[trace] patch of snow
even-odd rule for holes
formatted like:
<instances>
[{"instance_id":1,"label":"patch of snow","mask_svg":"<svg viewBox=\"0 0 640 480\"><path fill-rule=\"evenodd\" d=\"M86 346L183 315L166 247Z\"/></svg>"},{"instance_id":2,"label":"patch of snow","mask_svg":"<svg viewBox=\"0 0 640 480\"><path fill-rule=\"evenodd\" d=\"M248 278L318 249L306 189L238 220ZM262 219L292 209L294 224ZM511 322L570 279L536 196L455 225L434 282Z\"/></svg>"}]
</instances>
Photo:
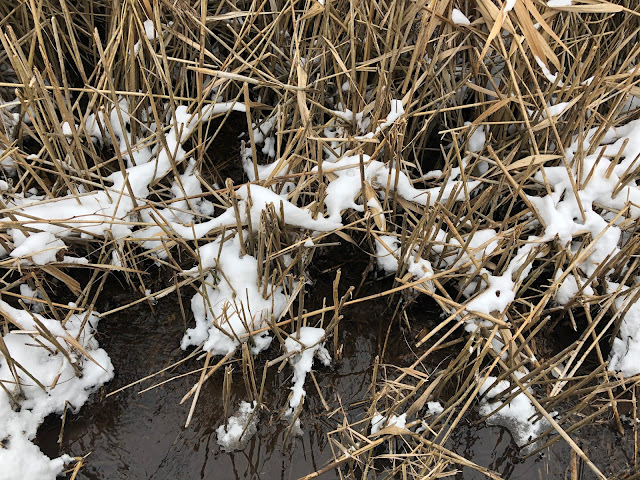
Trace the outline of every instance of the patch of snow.
<instances>
[{"instance_id":1,"label":"patch of snow","mask_svg":"<svg viewBox=\"0 0 640 480\"><path fill-rule=\"evenodd\" d=\"M371 433L372 435L377 433L384 428L394 426L400 428L406 428L406 413L398 416L392 415L389 417L379 414L373 415L371 422Z\"/></svg>"},{"instance_id":2,"label":"patch of snow","mask_svg":"<svg viewBox=\"0 0 640 480\"><path fill-rule=\"evenodd\" d=\"M63 134L64 135L69 137L73 136L73 132L69 123L67 122L63 122L61 125L62 130Z\"/></svg>"},{"instance_id":3,"label":"patch of snow","mask_svg":"<svg viewBox=\"0 0 640 480\"><path fill-rule=\"evenodd\" d=\"M299 337L291 336L286 339L284 347L287 354L293 354L288 358L294 370L293 377L293 385L291 388L292 392L289 403L290 407L289 412L292 413L297 409L305 395L304 384L306 376L312 369L314 357L327 366L331 363L331 356L324 346L325 330L321 328L305 327L301 327Z\"/></svg>"},{"instance_id":4,"label":"patch of snow","mask_svg":"<svg viewBox=\"0 0 640 480\"><path fill-rule=\"evenodd\" d=\"M470 25L471 23L469 19L465 16L463 12L456 8L455 7L452 11L451 18L452 22L459 25Z\"/></svg>"},{"instance_id":5,"label":"patch of snow","mask_svg":"<svg viewBox=\"0 0 640 480\"><path fill-rule=\"evenodd\" d=\"M358 140L371 139L384 130L395 123L396 121L404 115L405 111L401 100L397 100L393 99L395 100L391 100L391 104L390 111L383 122L376 128L375 132L370 132L366 135L362 136L356 136L355 139Z\"/></svg>"},{"instance_id":6,"label":"patch of snow","mask_svg":"<svg viewBox=\"0 0 640 480\"><path fill-rule=\"evenodd\" d=\"M216 431L217 435L217 442L225 452L230 452L242 450L247 446L249 441L257 431L258 415L256 411L256 402L250 402L242 401L238 409L233 416L229 417L225 424L220 426Z\"/></svg>"},{"instance_id":7,"label":"patch of snow","mask_svg":"<svg viewBox=\"0 0 640 480\"><path fill-rule=\"evenodd\" d=\"M579 289L575 274L569 274L564 280L556 292L555 297L556 302L561 305L567 305L575 296L578 293ZM594 295L594 292L590 285L586 285L582 291L582 294L589 296ZM555 279L557 280L564 273L562 269L558 269ZM585 283L586 279L580 279L581 286Z\"/></svg>"},{"instance_id":8,"label":"patch of snow","mask_svg":"<svg viewBox=\"0 0 640 480\"><path fill-rule=\"evenodd\" d=\"M215 268L215 273L208 273L200 291L192 298L191 305L197 326L187 329L180 346L185 349L189 346L204 343L203 349L217 355L225 355L231 353L242 343L249 340L249 333L266 325L266 320L272 315L277 318L285 310L286 298L281 287L275 288L269 284L267 298L263 297L257 273L257 261L251 254L242 256L239 235L223 241L222 237L218 237L215 241L199 247L201 265L185 273L197 275L201 271L207 272ZM256 354L268 348L273 339L264 331L252 337L252 351Z\"/></svg>"},{"instance_id":9,"label":"patch of snow","mask_svg":"<svg viewBox=\"0 0 640 480\"><path fill-rule=\"evenodd\" d=\"M158 35L153 20L148 19L143 22L143 27L145 35L148 40L152 41L156 39ZM134 55L137 55L140 49L142 44L139 39L134 46Z\"/></svg>"},{"instance_id":10,"label":"patch of snow","mask_svg":"<svg viewBox=\"0 0 640 480\"><path fill-rule=\"evenodd\" d=\"M109 230L117 240L132 234L128 218L136 203L142 207L149 194L149 185L155 180L163 177L172 170L172 165L178 165L187 159L182 144L201 121L207 121L211 116L231 110L246 111L243 104L232 102L209 104L198 114L188 114L186 105L178 106L174 113L175 118L165 134L166 148L162 147L154 152L147 148L137 147L132 149L132 159L128 155L126 144L136 145L137 140L120 122L117 108L126 125L131 120L125 102L121 101L112 111L92 118L87 131L100 138L99 124L104 124L104 115L108 115L117 140L113 147L120 149L125 160L131 165L125 172L115 172L107 178L114 186L81 195L74 195L48 200L37 196L15 195L8 204L14 211L14 218L26 226L62 237L75 235L80 231L82 236L101 236ZM193 237L192 228L176 224L174 229L188 238ZM125 181L125 173L135 198L131 197ZM226 222L228 218L221 218L220 223ZM111 144L110 138L104 138L107 143ZM192 175L192 180L198 180ZM203 230L207 225L198 229Z\"/></svg>"},{"instance_id":11,"label":"patch of snow","mask_svg":"<svg viewBox=\"0 0 640 480\"><path fill-rule=\"evenodd\" d=\"M446 203L452 196L457 201L465 199L465 190L461 181L453 181L445 182L442 187L437 187L421 190L414 187L406 174L377 161L371 160L368 155L356 155L343 158L332 163L326 161L322 172L335 174L337 178L330 181L326 191L325 203L329 220L335 222L341 222L341 212L349 208L360 212L364 211L364 206L354 201L361 193L360 162L362 160L364 167L365 180L382 188L395 189L398 195L407 200L425 206L430 204L431 200L440 197L441 202ZM466 185L467 191L471 191L480 185L480 181L468 181ZM318 171L316 166L313 171Z\"/></svg>"},{"instance_id":12,"label":"patch of snow","mask_svg":"<svg viewBox=\"0 0 640 480\"><path fill-rule=\"evenodd\" d=\"M548 426L548 422L544 419L533 421L537 413L536 409L526 395L520 392L500 410L491 414L504 403L500 401L490 401L502 392L509 389L511 385L509 381L505 380L500 381L494 387L489 388L498 378L490 376L480 385L480 393L485 396L480 405L480 416L492 415L487 419L487 424L501 426L507 428L518 446L522 447L530 441L537 438ZM533 450L534 446L530 445L524 450L524 454ZM516 372L517 377L524 376Z\"/></svg>"},{"instance_id":13,"label":"patch of snow","mask_svg":"<svg viewBox=\"0 0 640 480\"><path fill-rule=\"evenodd\" d=\"M444 410L443 406L439 402L435 401L429 401L431 402L427 402L427 412L432 415L440 415Z\"/></svg>"},{"instance_id":14,"label":"patch of snow","mask_svg":"<svg viewBox=\"0 0 640 480\"><path fill-rule=\"evenodd\" d=\"M474 128L472 135L469 137L468 144L468 150L475 153L479 152L483 149L486 142L486 135L484 125L480 125ZM471 122L465 122L465 126L472 126Z\"/></svg>"},{"instance_id":15,"label":"patch of snow","mask_svg":"<svg viewBox=\"0 0 640 480\"><path fill-rule=\"evenodd\" d=\"M38 427L50 413L62 414L68 401L73 412L77 412L86 401L90 394L113 377L113 367L107 353L99 347L94 335L99 317L87 312L72 314L63 326L58 320L48 319L36 313L14 308L0 300L0 310L18 329L3 334L4 343L16 369L12 371L8 359L0 352L0 381L5 386L0 391L0 439L3 443L0 453L0 479L6 480L19 478L45 480L54 480L71 458L66 455L51 460L31 442L36 434ZM58 351L56 346L40 334L45 329L56 338L57 342L67 350L67 356ZM76 340L92 358L87 358L69 342L72 337ZM16 400L19 408L13 409Z\"/></svg>"},{"instance_id":16,"label":"patch of snow","mask_svg":"<svg viewBox=\"0 0 640 480\"><path fill-rule=\"evenodd\" d=\"M556 82L558 73L552 74L546 64L540 58L536 56L535 58L537 63L542 70L545 77L550 83L552 83ZM561 81L559 86L563 86Z\"/></svg>"},{"instance_id":17,"label":"patch of snow","mask_svg":"<svg viewBox=\"0 0 640 480\"><path fill-rule=\"evenodd\" d=\"M626 295L620 295L615 301L615 305L618 310L622 310L628 306L628 310L622 320L619 331L618 336L614 339L609 360L609 370L619 372L626 377L630 377L635 375L640 374L640 303L632 298L635 292L626 292ZM609 284L609 291L615 290L618 286L615 284Z\"/></svg>"},{"instance_id":18,"label":"patch of snow","mask_svg":"<svg viewBox=\"0 0 640 480\"><path fill-rule=\"evenodd\" d=\"M399 260L401 253L400 238L389 235L381 235L376 240L376 262L379 268L388 274L397 272L399 265ZM417 247L413 252L407 252L407 256L406 260L408 272L416 279L421 279L434 275L431 263L426 259L420 257ZM425 283L427 289L434 290L433 282L429 281Z\"/></svg>"},{"instance_id":19,"label":"patch of snow","mask_svg":"<svg viewBox=\"0 0 640 480\"><path fill-rule=\"evenodd\" d=\"M56 256L58 251L66 247L63 241L56 238L52 233L46 232L33 233L26 237L23 232L17 229L12 229L11 231L16 248L10 253L11 257L19 259L28 264L43 265L57 261Z\"/></svg>"},{"instance_id":20,"label":"patch of snow","mask_svg":"<svg viewBox=\"0 0 640 480\"><path fill-rule=\"evenodd\" d=\"M376 262L379 268L388 274L397 272L399 265L397 256L398 256L401 247L399 238L391 235L385 235L377 237L376 241Z\"/></svg>"}]
</instances>

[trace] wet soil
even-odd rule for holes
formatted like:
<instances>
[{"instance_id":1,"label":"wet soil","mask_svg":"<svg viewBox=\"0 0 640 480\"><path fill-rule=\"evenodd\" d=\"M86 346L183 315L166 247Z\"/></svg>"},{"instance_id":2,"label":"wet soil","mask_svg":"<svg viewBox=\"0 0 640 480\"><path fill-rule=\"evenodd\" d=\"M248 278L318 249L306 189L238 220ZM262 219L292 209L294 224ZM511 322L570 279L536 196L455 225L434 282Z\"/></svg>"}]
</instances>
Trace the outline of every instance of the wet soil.
<instances>
[{"instance_id":1,"label":"wet soil","mask_svg":"<svg viewBox=\"0 0 640 480\"><path fill-rule=\"evenodd\" d=\"M268 409L261 414L257 433L243 451L230 454L221 450L216 441L216 429L225 419L221 394L223 379L222 369L203 385L190 427L184 427L191 401L180 406L181 398L197 380L198 374L187 375L141 394L141 390L157 383L201 368L203 361L192 359L159 376L109 397L105 395L182 359L188 354L178 347L185 328L175 297L159 301L153 312L145 303L105 318L100 324L98 339L113 360L116 376L102 391L94 394L78 414L67 414L61 444L57 443L62 423L60 418L50 416L40 428L36 442L47 455L56 456L62 453L78 456L89 454L85 465L76 478L93 480L122 479L265 479L296 479L322 468L333 458L326 434L342 424L342 413L327 412L311 379L306 382L307 395L301 417L304 435L285 439L288 422L277 417L287 403L292 371L287 364L280 372L273 366L267 376L264 403ZM371 383L374 358L380 354L388 320L393 311L386 298L347 309L339 330L339 345L343 345L342 357L327 368L315 368L319 388L331 409L342 405L352 421L365 415L365 406L361 404ZM522 461L508 431L501 428L474 424L470 422L459 426L446 446L470 460L496 471L506 479L534 479L595 478L587 467L577 462L577 477L571 477L571 451L565 443L558 442L542 456ZM575 439L607 475L631 470L634 464L632 432L621 438L605 424L590 426ZM391 332L385 362L406 364L411 340L404 329L395 325ZM112 284L102 297L106 299L102 311L132 300L131 290ZM231 412L243 400L249 400L240 366L235 366L231 399ZM439 312L426 302L410 310L413 322L426 326L437 321ZM265 361L280 355L275 341L271 350L255 358L259 374ZM464 467L452 478L479 479L485 477L473 470ZM321 478L338 478L338 473L332 470ZM188 306L189 293L183 300ZM374 287L365 283L364 290Z\"/></svg>"}]
</instances>

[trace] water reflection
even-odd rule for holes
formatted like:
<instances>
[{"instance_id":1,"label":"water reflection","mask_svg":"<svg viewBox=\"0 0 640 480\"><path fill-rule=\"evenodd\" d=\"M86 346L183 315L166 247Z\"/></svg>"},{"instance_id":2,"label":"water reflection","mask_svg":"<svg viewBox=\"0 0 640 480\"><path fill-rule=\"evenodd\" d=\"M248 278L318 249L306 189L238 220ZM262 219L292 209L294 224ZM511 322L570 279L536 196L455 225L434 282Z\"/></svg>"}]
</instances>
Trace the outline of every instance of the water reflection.
<instances>
[{"instance_id":1,"label":"water reflection","mask_svg":"<svg viewBox=\"0 0 640 480\"><path fill-rule=\"evenodd\" d=\"M326 434L342 423L341 413L329 418L310 378L307 382L307 396L301 418L305 435L284 442L286 423L277 418L278 409L287 404L291 371L286 366L279 374L274 366L268 373L264 402L268 409L262 413L257 433L243 451L230 454L221 451L216 441L216 428L225 420L221 398L222 374L217 374L204 384L190 426L185 430L184 425L190 404L179 405L180 400L197 379L195 375L178 379L140 395L139 391L152 384L138 385L108 398L95 394L77 415L68 415L61 447L56 444L61 424L59 419L49 417L39 432L37 443L48 455L55 456L62 452L80 456L91 452L77 478L94 480L143 479L290 480L304 476L324 466L332 457ZM159 304L154 316L144 305L128 310L122 316L105 319L101 324L100 344L110 353L117 375L105 391L113 391L184 358L185 354L178 346L185 325L169 301ZM321 368L316 376L321 391L330 405L343 404L352 422L363 417L365 409L360 403L371 383L372 363L379 350L377 330L370 327L386 314L383 305L370 304L348 312L341 328L340 341L343 345L343 357L330 368ZM506 479L565 479L571 455L568 445L559 442L541 458L520 461L517 448L506 430L482 425L462 424L452 434L447 447L479 464L498 472ZM633 465L632 442L619 438L605 427L597 425L586 435L581 435L580 446L591 453L606 473L608 464ZM236 369L232 394L232 409L248 398L240 370ZM180 365L164 376L155 378L156 382L200 368L202 362L193 359ZM462 468L455 479L479 479L484 477L473 469ZM401 332L397 334L389 352L406 352ZM579 465L580 479L590 479L591 472ZM259 365L265 364L266 356L255 359ZM336 478L332 471L322 478Z\"/></svg>"},{"instance_id":2,"label":"water reflection","mask_svg":"<svg viewBox=\"0 0 640 480\"><path fill-rule=\"evenodd\" d=\"M243 451L230 454L221 451L216 441L216 429L225 419L221 397L222 375L215 375L203 386L191 424L186 430L184 426L190 403L179 405L180 400L197 379L196 375L178 379L139 395L140 391L152 383L137 385L107 399L95 394L77 415L68 415L61 447L56 444L61 424L59 419L49 417L38 433L38 445L50 456L58 455L59 451L79 456L92 452L77 478L96 480L124 478L129 479L288 479L303 476L322 467L332 456L324 433L335 428L339 419L326 419L325 410L310 379L307 386L308 394L302 416L304 435L283 443L287 424L277 418L278 409L288 403L291 370L286 367L278 374L274 366L268 373L264 403L271 410L261 413L258 432ZM116 377L105 389L110 392L184 358L185 353L177 347L185 326L167 302L157 308L155 316L144 306L128 310L121 317L102 320L100 343L109 353L116 369ZM321 369L317 376L320 389L330 402L339 397L344 406L360 401L371 381L371 361L377 353L376 333L359 326L356 318L352 328L341 329L340 340L344 345L344 359L333 367ZM236 368L232 393L232 408L247 397L241 371ZM153 381L157 382L200 368L202 361L190 360ZM375 321L375 312L365 312L367 322Z\"/></svg>"}]
</instances>

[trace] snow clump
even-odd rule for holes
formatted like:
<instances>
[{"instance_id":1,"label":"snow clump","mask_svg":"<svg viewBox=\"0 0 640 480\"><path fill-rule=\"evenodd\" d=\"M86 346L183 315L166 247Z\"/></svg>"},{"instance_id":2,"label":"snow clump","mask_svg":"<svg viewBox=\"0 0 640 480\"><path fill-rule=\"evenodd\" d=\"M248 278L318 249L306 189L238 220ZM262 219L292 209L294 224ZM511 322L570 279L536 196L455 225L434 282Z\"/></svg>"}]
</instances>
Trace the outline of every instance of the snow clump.
<instances>
[{"instance_id":1,"label":"snow clump","mask_svg":"<svg viewBox=\"0 0 640 480\"><path fill-rule=\"evenodd\" d=\"M501 426L507 428L518 446L523 447L530 441L539 437L549 425L545 419L534 421L533 418L537 415L537 411L529 399L524 393L520 392L500 410L491 414L504 403L500 401L490 401L503 392L511 388L510 381L503 380L491 387L498 377L489 376L480 386L480 394L485 396L480 405L480 415L484 416L491 415L487 420L487 424ZM533 451L534 443L523 449L524 453ZM515 371L515 375L520 379L523 375Z\"/></svg>"},{"instance_id":2,"label":"snow clump","mask_svg":"<svg viewBox=\"0 0 640 480\"><path fill-rule=\"evenodd\" d=\"M232 452L244 449L257 430L258 416L256 410L257 403L254 401L251 403L242 400L236 413L227 420L226 424L222 425L216 430L217 434L217 442L225 452Z\"/></svg>"},{"instance_id":3,"label":"snow clump","mask_svg":"<svg viewBox=\"0 0 640 480\"><path fill-rule=\"evenodd\" d=\"M284 347L287 354L290 354L289 361L294 370L292 392L289 403L290 407L287 413L292 416L299 406L306 393L304 389L304 383L307 375L312 369L314 358L318 359L323 365L328 366L331 361L331 357L328 351L324 346L325 330L321 328L305 327L301 327L298 338L291 336L286 339ZM296 419L294 431L299 432L299 419Z\"/></svg>"},{"instance_id":4,"label":"snow clump","mask_svg":"<svg viewBox=\"0 0 640 480\"><path fill-rule=\"evenodd\" d=\"M470 25L471 23L469 19L458 9L454 8L451 15L451 19L455 24L462 25Z\"/></svg>"},{"instance_id":5,"label":"snow clump","mask_svg":"<svg viewBox=\"0 0 640 480\"><path fill-rule=\"evenodd\" d=\"M14 308L5 302L0 300L0 313L19 329L12 330L2 336L9 358L0 352L0 382L3 386L0 391L0 480L14 480L18 478L45 480L53 480L72 459L67 454L51 460L32 443L39 426L49 414L63 414L67 403L75 413L87 400L90 394L113 377L114 371L111 361L106 352L100 348L94 334L99 318L92 313L80 312L72 314L63 326L58 320L46 318L37 313ZM66 349L64 353L52 341L55 337L56 343Z\"/></svg>"}]
</instances>

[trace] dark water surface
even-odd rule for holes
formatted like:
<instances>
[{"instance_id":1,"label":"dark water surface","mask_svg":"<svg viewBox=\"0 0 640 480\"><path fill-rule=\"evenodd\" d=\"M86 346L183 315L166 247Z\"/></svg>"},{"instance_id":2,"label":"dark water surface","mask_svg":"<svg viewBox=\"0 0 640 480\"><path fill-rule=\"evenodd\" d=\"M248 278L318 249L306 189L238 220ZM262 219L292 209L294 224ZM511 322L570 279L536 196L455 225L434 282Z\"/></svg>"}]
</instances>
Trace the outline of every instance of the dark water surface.
<instances>
[{"instance_id":1,"label":"dark water surface","mask_svg":"<svg viewBox=\"0 0 640 480\"><path fill-rule=\"evenodd\" d=\"M190 427L184 428L191 401L179 405L181 398L198 379L198 374L178 379L140 395L140 390L171 377L200 368L204 361L191 359L165 374L109 397L104 395L180 360L187 355L178 347L185 326L174 300L160 301L153 314L147 305L142 304L101 320L99 341L113 361L117 377L105 387L103 394L96 393L77 415L67 415L62 444L56 444L62 421L50 416L40 430L36 441L46 454L55 456L62 452L77 456L90 454L77 478L96 480L119 479L264 479L296 479L323 467L333 457L325 434L342 424L341 413L329 418L309 375L306 381L307 396L301 418L304 435L284 442L287 421L277 419L278 410L286 404L291 383L291 368L287 365L277 374L277 366L269 369L264 402L272 411L262 413L256 434L243 451L230 454L222 452L216 441L216 429L224 420L222 400L222 369L203 385ZM364 407L358 406L371 382L373 358L379 353L378 324L390 314L384 301L362 304L345 312L339 334L344 356L330 368L319 367L315 370L320 389L331 406L342 404L355 419L364 414ZM522 462L508 432L498 427L463 425L459 427L447 446L463 456L500 473L506 479L570 479L571 451L565 443L558 443L542 457ZM604 472L624 470L624 465L633 465L633 441L629 435L621 439L606 426L598 425L584 431L577 440ZM243 400L248 400L240 365L234 370L231 411ZM390 354L401 356L409 351L400 332L395 332L391 341ZM111 294L109 308L131 300L130 293ZM460 479L485 478L480 474L465 467L454 477ZM594 478L588 468L578 463L579 479ZM255 358L258 365L280 354L272 351L268 356ZM338 479L337 471L331 471L320 478ZM423 314L434 316L435 312L428 311Z\"/></svg>"},{"instance_id":2,"label":"dark water surface","mask_svg":"<svg viewBox=\"0 0 640 480\"><path fill-rule=\"evenodd\" d=\"M304 435L283 443L288 421L276 419L279 408L288 403L291 369L287 364L278 375L276 366L270 367L266 385L264 403L275 410L261 414L258 431L244 451L231 454L222 452L216 441L216 429L224 420L222 397L222 368L203 385L190 427L184 428L191 401L179 404L182 397L199 378L199 374L183 377L141 394L140 390L171 377L201 368L204 360L191 359L165 374L106 398L99 393L94 394L77 415L67 414L61 452L81 456L91 452L77 479L281 479L298 478L322 467L332 456L324 433L335 428L342 418L328 418L310 376L306 383L307 396L301 417ZM117 376L103 389L108 393L157 371L185 357L188 353L180 349L179 342L184 332L184 324L177 308L168 301L161 301L156 307L155 316L144 303L101 320L99 343L110 354ZM345 406L360 401L371 381L371 362L377 351L377 331L370 328L372 309L368 309L361 319L351 317L349 326L340 333L344 358L331 367L316 369L317 380L328 402L339 397ZM59 447L56 442L62 425L59 418L49 417L39 431L37 441L42 450L50 456L59 455ZM231 414L241 400L248 400L240 365L234 369ZM122 301L131 300L126 294L122 294ZM270 358L280 354L271 352Z\"/></svg>"}]
</instances>

